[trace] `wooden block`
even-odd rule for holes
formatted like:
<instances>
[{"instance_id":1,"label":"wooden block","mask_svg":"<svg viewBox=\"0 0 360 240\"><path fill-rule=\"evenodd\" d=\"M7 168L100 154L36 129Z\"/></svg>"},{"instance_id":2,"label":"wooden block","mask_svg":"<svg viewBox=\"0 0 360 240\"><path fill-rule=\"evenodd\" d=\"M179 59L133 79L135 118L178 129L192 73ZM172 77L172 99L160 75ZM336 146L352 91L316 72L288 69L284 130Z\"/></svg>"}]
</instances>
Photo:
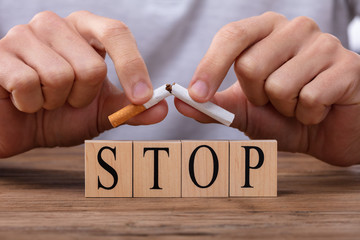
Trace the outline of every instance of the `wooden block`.
<instances>
[{"instance_id":1,"label":"wooden block","mask_svg":"<svg viewBox=\"0 0 360 240\"><path fill-rule=\"evenodd\" d=\"M277 142L273 140L263 140L259 141L230 141L230 197L240 196L238 197L261 196L263 197L268 196L277 196Z\"/></svg>"},{"instance_id":2,"label":"wooden block","mask_svg":"<svg viewBox=\"0 0 360 240\"><path fill-rule=\"evenodd\" d=\"M132 141L85 141L85 197L132 197Z\"/></svg>"},{"instance_id":3,"label":"wooden block","mask_svg":"<svg viewBox=\"0 0 360 240\"><path fill-rule=\"evenodd\" d=\"M229 164L229 141L182 141L182 197L228 197Z\"/></svg>"},{"instance_id":4,"label":"wooden block","mask_svg":"<svg viewBox=\"0 0 360 240\"><path fill-rule=\"evenodd\" d=\"M134 197L181 197L181 141L134 141L133 146L134 151L133 158L134 174L133 179L134 193Z\"/></svg>"}]
</instances>

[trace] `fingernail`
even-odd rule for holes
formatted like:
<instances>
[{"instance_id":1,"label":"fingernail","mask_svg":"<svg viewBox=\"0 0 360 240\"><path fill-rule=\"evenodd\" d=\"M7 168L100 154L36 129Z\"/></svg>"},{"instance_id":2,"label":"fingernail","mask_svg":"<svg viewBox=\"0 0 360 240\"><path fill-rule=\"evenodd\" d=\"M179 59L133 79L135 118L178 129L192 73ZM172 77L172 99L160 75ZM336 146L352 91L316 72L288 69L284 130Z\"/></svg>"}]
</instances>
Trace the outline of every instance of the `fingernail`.
<instances>
[{"instance_id":1,"label":"fingernail","mask_svg":"<svg viewBox=\"0 0 360 240\"><path fill-rule=\"evenodd\" d=\"M208 86L204 81L200 80L197 80L191 87L191 91L200 98L205 98L208 94L209 91Z\"/></svg>"},{"instance_id":2,"label":"fingernail","mask_svg":"<svg viewBox=\"0 0 360 240\"><path fill-rule=\"evenodd\" d=\"M149 86L145 83L141 81L137 82L133 88L133 96L138 99L147 97L149 94L150 90Z\"/></svg>"}]
</instances>

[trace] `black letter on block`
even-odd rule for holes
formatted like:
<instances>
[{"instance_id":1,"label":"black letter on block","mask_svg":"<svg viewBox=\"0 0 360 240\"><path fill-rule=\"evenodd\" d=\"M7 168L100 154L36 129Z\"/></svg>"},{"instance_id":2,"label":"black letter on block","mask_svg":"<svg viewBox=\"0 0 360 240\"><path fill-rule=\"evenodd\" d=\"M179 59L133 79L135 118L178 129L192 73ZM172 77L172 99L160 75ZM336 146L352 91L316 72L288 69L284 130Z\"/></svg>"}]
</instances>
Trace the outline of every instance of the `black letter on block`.
<instances>
[{"instance_id":1,"label":"black letter on block","mask_svg":"<svg viewBox=\"0 0 360 240\"><path fill-rule=\"evenodd\" d=\"M158 167L159 155L159 151L166 151L169 157L169 148L144 148L144 151L143 156L145 156L145 153L149 150L154 151L154 184L152 188L149 189L163 189L159 187L158 174Z\"/></svg>"},{"instance_id":2,"label":"black letter on block","mask_svg":"<svg viewBox=\"0 0 360 240\"><path fill-rule=\"evenodd\" d=\"M113 176L114 180L112 186L108 187L103 186L103 185L100 181L99 175L98 178L98 189L101 188L109 190L113 189L117 184L118 180L118 176L117 173L114 168L113 168L109 165L102 159L101 155L104 150L109 150L113 153L115 161L116 159L116 147L112 148L105 146L106 147L102 147L99 151L97 157L99 164L108 172Z\"/></svg>"},{"instance_id":3,"label":"black letter on block","mask_svg":"<svg viewBox=\"0 0 360 240\"><path fill-rule=\"evenodd\" d=\"M250 169L256 169L260 168L263 164L264 160L264 154L262 150L259 147L255 146L242 146L245 150L245 182L244 186L241 187L244 188L252 188L254 187L250 185ZM258 152L259 158L258 164L255 166L254 167L250 166L250 151L251 149L255 149Z\"/></svg>"},{"instance_id":4,"label":"black letter on block","mask_svg":"<svg viewBox=\"0 0 360 240\"><path fill-rule=\"evenodd\" d=\"M210 146L206 145L200 145L193 151L190 157L189 164L189 172L191 179L196 186L200 188L207 188L211 186L215 181L217 177L219 169L219 165L218 158L215 152ZM194 164L195 156L198 150L203 147L204 147L210 150L211 153L213 158L213 176L209 184L205 186L199 185L195 177L194 168Z\"/></svg>"}]
</instances>

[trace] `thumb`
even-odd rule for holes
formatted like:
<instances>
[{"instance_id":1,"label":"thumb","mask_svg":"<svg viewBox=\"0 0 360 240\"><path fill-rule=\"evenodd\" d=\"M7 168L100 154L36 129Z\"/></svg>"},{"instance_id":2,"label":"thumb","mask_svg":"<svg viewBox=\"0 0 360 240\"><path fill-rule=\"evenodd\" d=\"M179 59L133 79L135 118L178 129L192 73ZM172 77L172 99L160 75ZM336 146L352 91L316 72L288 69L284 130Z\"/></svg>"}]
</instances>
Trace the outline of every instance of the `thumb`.
<instances>
[{"instance_id":1,"label":"thumb","mask_svg":"<svg viewBox=\"0 0 360 240\"><path fill-rule=\"evenodd\" d=\"M231 126L237 128L248 136L253 139L277 139L279 150L297 152L305 152L307 149L307 127L302 124L294 117L287 117L278 112L270 103L263 106L255 106L249 101L243 92L239 83L237 81L234 85L222 92L220 92L216 98L217 103L223 106L236 115L234 122Z\"/></svg>"},{"instance_id":2,"label":"thumb","mask_svg":"<svg viewBox=\"0 0 360 240\"><path fill-rule=\"evenodd\" d=\"M238 129L243 132L252 139L276 139L278 142L279 150L294 151L299 151L304 152L306 149L306 134L307 128L294 118L290 118L282 115L269 103L264 106L256 106L249 102L242 90L240 85L237 81L229 88L221 92L216 93L214 97L211 101L220 106L235 114L235 118L231 126ZM191 117L200 122L208 123L216 121L177 99L175 103L178 110L186 116Z\"/></svg>"},{"instance_id":3,"label":"thumb","mask_svg":"<svg viewBox=\"0 0 360 240\"><path fill-rule=\"evenodd\" d=\"M109 80L105 80L98 101L98 127L99 133L112 128L112 126L108 119L108 116L131 103L126 97L125 93L112 84ZM128 120L125 124L134 125L145 125L154 124L159 122L163 120L166 116L168 111L168 107L166 101L164 100L133 118Z\"/></svg>"}]
</instances>

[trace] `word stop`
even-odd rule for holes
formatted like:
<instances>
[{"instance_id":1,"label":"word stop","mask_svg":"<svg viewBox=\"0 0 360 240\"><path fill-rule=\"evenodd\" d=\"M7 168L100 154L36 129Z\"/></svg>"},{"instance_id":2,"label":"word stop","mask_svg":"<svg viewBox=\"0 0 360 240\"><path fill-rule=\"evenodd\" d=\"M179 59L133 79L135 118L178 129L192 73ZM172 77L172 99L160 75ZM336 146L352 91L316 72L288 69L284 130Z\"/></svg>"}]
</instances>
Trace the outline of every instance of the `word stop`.
<instances>
[{"instance_id":1,"label":"word stop","mask_svg":"<svg viewBox=\"0 0 360 240\"><path fill-rule=\"evenodd\" d=\"M85 197L242 197L252 196L265 197L277 196L277 142L273 140L253 141L196 141L188 140L184 141L85 141Z\"/></svg>"}]
</instances>

